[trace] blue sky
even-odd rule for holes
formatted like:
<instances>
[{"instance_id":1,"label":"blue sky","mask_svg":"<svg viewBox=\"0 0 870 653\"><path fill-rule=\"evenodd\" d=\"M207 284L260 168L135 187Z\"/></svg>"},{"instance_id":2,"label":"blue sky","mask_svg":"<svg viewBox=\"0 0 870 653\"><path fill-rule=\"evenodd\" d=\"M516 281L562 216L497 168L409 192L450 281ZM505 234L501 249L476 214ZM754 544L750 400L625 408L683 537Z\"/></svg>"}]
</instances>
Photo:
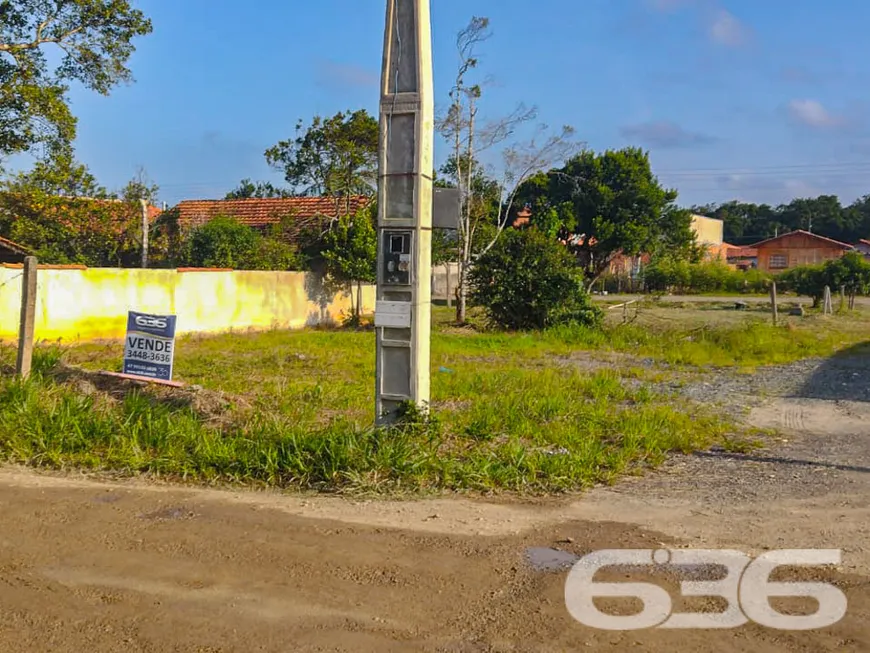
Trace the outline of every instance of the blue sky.
<instances>
[{"instance_id":1,"label":"blue sky","mask_svg":"<svg viewBox=\"0 0 870 653\"><path fill-rule=\"evenodd\" d=\"M775 202L833 192L846 201L870 192L870 47L865 39L870 3L846 0L432 0L436 97L443 106L456 65L455 35L473 15L490 17L494 35L481 49L481 74L493 78L486 90L483 112L492 119L509 112L519 101L538 107L540 123L575 126L578 138L595 150L638 144L650 151L654 169L665 184L679 189L683 205L738 199ZM121 187L141 166L161 187L161 198L171 204L183 199L221 197L244 177L280 182L281 176L268 168L262 153L269 146L292 135L297 120L363 107L376 112L385 0L249 0L141 0L138 4L153 20L155 33L141 40L130 63L137 82L103 97L75 88L71 94L74 111L80 118L77 154L108 187Z\"/></svg>"}]
</instances>

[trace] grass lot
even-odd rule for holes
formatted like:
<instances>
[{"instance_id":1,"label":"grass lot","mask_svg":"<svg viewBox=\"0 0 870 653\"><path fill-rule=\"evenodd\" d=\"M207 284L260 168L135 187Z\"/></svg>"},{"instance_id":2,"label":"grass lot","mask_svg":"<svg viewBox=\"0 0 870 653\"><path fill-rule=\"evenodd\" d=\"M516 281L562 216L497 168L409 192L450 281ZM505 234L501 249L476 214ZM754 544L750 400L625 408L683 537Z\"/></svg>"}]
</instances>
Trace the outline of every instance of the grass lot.
<instances>
[{"instance_id":1,"label":"grass lot","mask_svg":"<svg viewBox=\"0 0 870 653\"><path fill-rule=\"evenodd\" d=\"M577 489L659 464L669 452L697 450L718 443L741 447L740 430L716 416L714 408L692 406L654 391L652 383L674 373L674 367L732 366L744 368L828 354L869 339L870 314L858 312L846 316L795 318L774 329L761 310L742 312L704 305L644 307L638 313L610 310L605 330L561 329L535 334L508 334L449 327L450 311L436 308L432 355L433 423L416 420L385 432L371 429L375 335L369 331L317 330L182 338L177 346L175 378L204 387L203 391L107 389L61 375L57 360L92 370L120 368L122 344L89 344L63 349L44 347L38 353L34 378L24 383L10 378L11 347L0 353L0 456L12 461L59 468L72 467L193 480L349 491L506 490L532 493Z\"/></svg>"}]
</instances>

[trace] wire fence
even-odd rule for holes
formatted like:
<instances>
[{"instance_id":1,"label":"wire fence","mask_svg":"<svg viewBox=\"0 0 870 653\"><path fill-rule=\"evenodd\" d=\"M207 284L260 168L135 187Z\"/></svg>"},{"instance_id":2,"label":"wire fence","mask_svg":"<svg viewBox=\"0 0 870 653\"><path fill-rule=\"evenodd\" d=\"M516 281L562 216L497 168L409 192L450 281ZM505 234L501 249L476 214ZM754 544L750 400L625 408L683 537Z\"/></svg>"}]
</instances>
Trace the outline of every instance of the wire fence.
<instances>
[{"instance_id":1,"label":"wire fence","mask_svg":"<svg viewBox=\"0 0 870 653\"><path fill-rule=\"evenodd\" d=\"M1 288L11 283L17 279L23 277L23 273L20 273L12 277L1 283L0 284L0 288Z\"/></svg>"}]
</instances>

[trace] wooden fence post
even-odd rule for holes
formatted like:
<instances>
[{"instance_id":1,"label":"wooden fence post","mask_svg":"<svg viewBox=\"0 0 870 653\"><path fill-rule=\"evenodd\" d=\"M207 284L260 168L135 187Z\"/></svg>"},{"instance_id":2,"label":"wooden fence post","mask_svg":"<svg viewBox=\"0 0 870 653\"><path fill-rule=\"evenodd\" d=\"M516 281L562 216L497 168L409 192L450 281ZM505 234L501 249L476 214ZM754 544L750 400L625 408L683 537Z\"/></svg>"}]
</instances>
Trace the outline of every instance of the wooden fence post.
<instances>
[{"instance_id":1,"label":"wooden fence post","mask_svg":"<svg viewBox=\"0 0 870 653\"><path fill-rule=\"evenodd\" d=\"M824 297L823 314L827 315L832 313L832 304L831 291L829 286L825 286L824 291Z\"/></svg>"},{"instance_id":2,"label":"wooden fence post","mask_svg":"<svg viewBox=\"0 0 870 653\"><path fill-rule=\"evenodd\" d=\"M37 257L27 256L24 261L22 288L20 322L16 372L19 377L25 379L29 377L31 371L34 340L34 329L36 302L37 280Z\"/></svg>"},{"instance_id":3,"label":"wooden fence post","mask_svg":"<svg viewBox=\"0 0 870 653\"><path fill-rule=\"evenodd\" d=\"M776 282L772 282L770 290L770 294L772 306L773 321L773 325L777 327L778 321L778 306L777 293Z\"/></svg>"}]
</instances>

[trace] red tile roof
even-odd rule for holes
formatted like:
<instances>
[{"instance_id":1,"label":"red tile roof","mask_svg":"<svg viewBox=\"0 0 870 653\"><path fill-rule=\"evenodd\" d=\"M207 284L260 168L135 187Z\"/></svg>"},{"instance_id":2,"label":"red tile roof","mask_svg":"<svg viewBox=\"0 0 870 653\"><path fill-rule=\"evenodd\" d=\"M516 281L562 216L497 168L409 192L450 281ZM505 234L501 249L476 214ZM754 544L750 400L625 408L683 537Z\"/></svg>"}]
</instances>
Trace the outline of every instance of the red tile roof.
<instances>
[{"instance_id":1,"label":"red tile roof","mask_svg":"<svg viewBox=\"0 0 870 653\"><path fill-rule=\"evenodd\" d=\"M24 246L2 237L0 237L0 248L6 249L11 251L16 254L23 255L30 255L31 251Z\"/></svg>"},{"instance_id":2,"label":"red tile roof","mask_svg":"<svg viewBox=\"0 0 870 653\"><path fill-rule=\"evenodd\" d=\"M758 250L753 247L747 247L732 245L725 243L727 250L727 258L754 258L758 256Z\"/></svg>"},{"instance_id":3,"label":"red tile roof","mask_svg":"<svg viewBox=\"0 0 870 653\"><path fill-rule=\"evenodd\" d=\"M870 240L864 239L860 239L859 242L859 244L867 245L870 246Z\"/></svg>"},{"instance_id":4,"label":"red tile roof","mask_svg":"<svg viewBox=\"0 0 870 653\"><path fill-rule=\"evenodd\" d=\"M750 247L755 248L786 238L797 235L807 236L817 240L823 241L828 244L833 245L842 249L847 250L855 249L852 245L838 241L803 230L796 230L778 236L776 237L767 239L754 244Z\"/></svg>"},{"instance_id":5,"label":"red tile roof","mask_svg":"<svg viewBox=\"0 0 870 653\"><path fill-rule=\"evenodd\" d=\"M200 225L218 216L230 216L249 226L258 228L279 222L283 217L292 216L301 222L309 223L326 218L334 218L347 213L353 214L367 205L371 200L363 195L349 198L313 197L272 198L253 198L237 200L189 200L180 202L177 207L179 214L179 224L186 226Z\"/></svg>"}]
</instances>

